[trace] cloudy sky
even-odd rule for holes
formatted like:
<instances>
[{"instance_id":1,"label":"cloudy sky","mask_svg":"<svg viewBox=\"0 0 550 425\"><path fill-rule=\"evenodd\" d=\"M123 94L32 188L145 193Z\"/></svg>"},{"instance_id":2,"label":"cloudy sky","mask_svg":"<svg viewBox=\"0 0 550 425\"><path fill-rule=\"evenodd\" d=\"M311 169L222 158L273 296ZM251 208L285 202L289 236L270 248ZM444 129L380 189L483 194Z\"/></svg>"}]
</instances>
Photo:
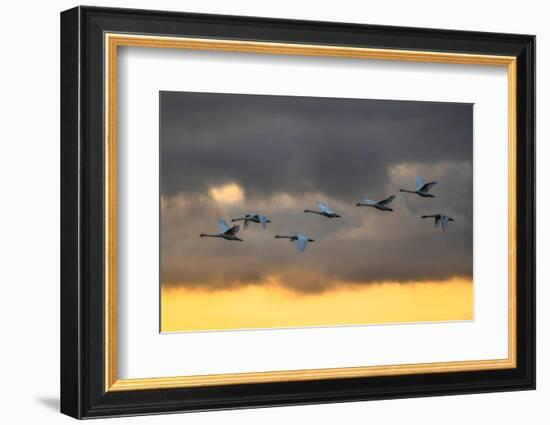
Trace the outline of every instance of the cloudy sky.
<instances>
[{"instance_id":1,"label":"cloudy sky","mask_svg":"<svg viewBox=\"0 0 550 425\"><path fill-rule=\"evenodd\" d=\"M472 277L472 131L473 109L471 104L204 93L162 92L160 96L161 162L161 277L163 287L197 288L210 290L231 289L274 282L299 294L321 293L342 285L368 285L390 281L404 284ZM217 233L217 218L231 219L248 213L266 214L273 221L266 231L255 223L239 233L245 243L198 237L200 233ZM435 199L397 192L401 188L414 189L417 174L440 183L433 190ZM314 239L304 254L298 254L294 243L273 238L274 234L293 234L302 232ZM396 193L392 213L354 205L364 197L380 200ZM433 221L419 219L422 214L445 213L457 220L444 232L434 228ZM303 213L304 208L315 208L318 201L324 202L341 215L339 220Z\"/></svg>"}]
</instances>

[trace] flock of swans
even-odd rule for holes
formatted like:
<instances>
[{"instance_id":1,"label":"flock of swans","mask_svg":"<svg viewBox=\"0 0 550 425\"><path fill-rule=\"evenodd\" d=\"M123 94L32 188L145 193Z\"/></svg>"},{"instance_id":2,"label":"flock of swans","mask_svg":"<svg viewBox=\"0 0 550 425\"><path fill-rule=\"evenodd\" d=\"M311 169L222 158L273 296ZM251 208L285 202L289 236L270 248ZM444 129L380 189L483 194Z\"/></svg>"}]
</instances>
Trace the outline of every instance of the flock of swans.
<instances>
[{"instance_id":1,"label":"flock of swans","mask_svg":"<svg viewBox=\"0 0 550 425\"><path fill-rule=\"evenodd\" d=\"M240 225L236 224L231 226L223 219L219 219L218 224L220 233L210 234L201 233L199 237L213 237L220 238L231 241L244 241L236 235L240 229ZM438 182L432 182L424 183L422 176L416 176L416 190L401 189L398 191L415 194L422 197L431 198L435 197L430 191ZM246 214L245 216L230 220L233 223L241 221L244 222L244 229L248 229L249 223L255 223L260 224L264 230L271 221L267 216L259 214ZM387 198L378 202L368 199L364 199L356 204L357 207L367 206L383 211L391 212L394 210L388 205L395 200L396 195L392 195ZM274 235L278 239L288 239L292 242L296 242L298 251L304 252L309 242L316 241L303 234L295 234L293 235ZM304 213L311 213L320 215L330 219L342 217L325 204L319 201L318 206L319 210L304 209ZM454 219L443 213L427 215L420 216L422 219L429 218L434 218L435 222L435 227L441 227L442 231L446 230L450 221L454 221Z\"/></svg>"}]
</instances>

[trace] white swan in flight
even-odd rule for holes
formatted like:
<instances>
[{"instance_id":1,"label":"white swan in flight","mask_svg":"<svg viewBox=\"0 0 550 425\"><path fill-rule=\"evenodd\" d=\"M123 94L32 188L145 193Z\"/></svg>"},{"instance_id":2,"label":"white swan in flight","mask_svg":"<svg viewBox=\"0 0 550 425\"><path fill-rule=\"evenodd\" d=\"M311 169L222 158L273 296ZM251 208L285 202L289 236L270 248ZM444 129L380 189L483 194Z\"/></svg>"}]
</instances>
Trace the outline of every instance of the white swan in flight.
<instances>
[{"instance_id":1,"label":"white swan in flight","mask_svg":"<svg viewBox=\"0 0 550 425\"><path fill-rule=\"evenodd\" d=\"M442 231L445 231L450 221L455 221L454 219L444 214L433 214L431 215L424 215L420 217L423 218L434 218L435 220L435 226L437 229L438 225L442 225L441 226Z\"/></svg>"},{"instance_id":2,"label":"white swan in flight","mask_svg":"<svg viewBox=\"0 0 550 425\"><path fill-rule=\"evenodd\" d=\"M401 193L402 192L414 193L422 197L427 197L434 198L435 196L429 192L432 188L434 186L438 183L436 182L432 182L424 183L424 181L422 177L417 175L416 180L416 190L399 189Z\"/></svg>"},{"instance_id":3,"label":"white swan in flight","mask_svg":"<svg viewBox=\"0 0 550 425\"><path fill-rule=\"evenodd\" d=\"M366 206L375 208L382 211L387 211L391 212L394 210L388 206L396 197L395 195L392 195L387 198L383 200L377 202L369 199L363 199L362 202L358 202L355 206Z\"/></svg>"},{"instance_id":4,"label":"white swan in flight","mask_svg":"<svg viewBox=\"0 0 550 425\"><path fill-rule=\"evenodd\" d=\"M225 220L219 219L218 223L220 231L220 233L214 234L207 234L201 233L199 237L217 237L225 239L231 241L244 241L236 236L240 228L238 224L230 227Z\"/></svg>"},{"instance_id":5,"label":"white swan in flight","mask_svg":"<svg viewBox=\"0 0 550 425\"><path fill-rule=\"evenodd\" d=\"M337 218L341 217L341 216L333 212L333 210L329 208L326 204L320 202L317 204L320 210L321 211L318 211L307 209L304 210L305 213L314 213L329 218Z\"/></svg>"},{"instance_id":6,"label":"white swan in flight","mask_svg":"<svg viewBox=\"0 0 550 425\"><path fill-rule=\"evenodd\" d=\"M230 220L233 222L242 221L244 221L244 229L247 229L250 222L257 223L262 225L263 229L266 229L268 223L271 223L271 220L264 215L256 214L247 214L243 217Z\"/></svg>"},{"instance_id":7,"label":"white swan in flight","mask_svg":"<svg viewBox=\"0 0 550 425\"><path fill-rule=\"evenodd\" d=\"M275 234L275 238L284 238L288 239L292 242L297 242L297 247L299 252L304 252L308 244L308 242L314 242L314 239L312 239L303 234L298 234L290 236L276 235Z\"/></svg>"}]
</instances>

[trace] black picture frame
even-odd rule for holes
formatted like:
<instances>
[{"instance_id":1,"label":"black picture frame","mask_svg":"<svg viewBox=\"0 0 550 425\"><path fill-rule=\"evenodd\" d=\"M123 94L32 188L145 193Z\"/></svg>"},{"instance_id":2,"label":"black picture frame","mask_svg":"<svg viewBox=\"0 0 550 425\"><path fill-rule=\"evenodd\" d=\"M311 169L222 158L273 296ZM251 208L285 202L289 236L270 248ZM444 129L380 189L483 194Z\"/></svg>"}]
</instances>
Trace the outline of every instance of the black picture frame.
<instances>
[{"instance_id":1,"label":"black picture frame","mask_svg":"<svg viewBox=\"0 0 550 425\"><path fill-rule=\"evenodd\" d=\"M61 412L76 418L81 418L305 404L535 389L535 37L530 35L504 34L260 18L90 7L78 7L61 12ZM279 43L303 43L324 45L514 56L517 60L517 367L512 369L286 382L131 391L105 392L104 296L104 145L104 32L132 33L240 40L254 40Z\"/></svg>"}]
</instances>

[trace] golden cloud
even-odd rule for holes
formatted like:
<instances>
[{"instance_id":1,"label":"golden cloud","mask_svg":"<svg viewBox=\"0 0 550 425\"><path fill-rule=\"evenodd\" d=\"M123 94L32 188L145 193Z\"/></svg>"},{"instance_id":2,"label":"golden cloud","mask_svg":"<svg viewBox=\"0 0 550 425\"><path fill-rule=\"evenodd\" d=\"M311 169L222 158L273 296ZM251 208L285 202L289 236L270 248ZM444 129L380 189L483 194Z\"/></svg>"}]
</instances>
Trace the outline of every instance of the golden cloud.
<instances>
[{"instance_id":1,"label":"golden cloud","mask_svg":"<svg viewBox=\"0 0 550 425\"><path fill-rule=\"evenodd\" d=\"M300 293L284 287L273 277L269 277L263 285L250 285L211 291L203 288L163 287L161 302L161 331L166 332L299 327L445 321L473 320L473 283L470 279L455 278L441 281L416 282L405 284L394 282L384 282L373 285L340 285L334 289L318 293Z\"/></svg>"}]
</instances>

